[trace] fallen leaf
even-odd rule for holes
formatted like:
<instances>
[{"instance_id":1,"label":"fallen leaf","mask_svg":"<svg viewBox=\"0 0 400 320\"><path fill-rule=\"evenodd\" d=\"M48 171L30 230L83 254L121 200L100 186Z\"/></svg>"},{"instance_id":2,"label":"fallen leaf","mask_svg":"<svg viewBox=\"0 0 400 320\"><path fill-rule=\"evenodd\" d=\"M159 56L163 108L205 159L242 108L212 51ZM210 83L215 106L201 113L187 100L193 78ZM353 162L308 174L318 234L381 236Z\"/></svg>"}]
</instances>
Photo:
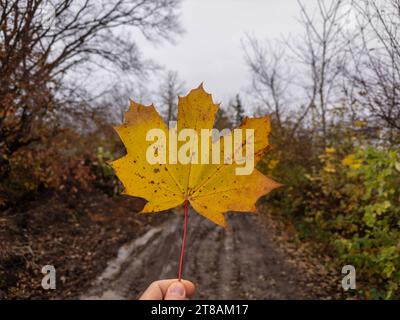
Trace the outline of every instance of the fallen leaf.
<instances>
[{"instance_id":1,"label":"fallen leaf","mask_svg":"<svg viewBox=\"0 0 400 320\"><path fill-rule=\"evenodd\" d=\"M249 175L236 175L236 169L242 167L242 164L232 163L208 164L191 162L187 164L177 163L151 164L147 161L146 154L149 147L154 146L154 141L146 141L146 135L149 130L157 128L163 132L169 141L170 132L153 105L145 106L131 101L129 110L125 113L125 120L123 124L115 128L126 148L127 154L123 157L110 163L124 186L124 194L143 198L148 201L142 211L144 213L163 211L180 205L187 199L197 212L220 226L226 227L224 215L227 211L256 212L255 202L260 197L281 185L265 176L255 168ZM218 107L213 101L211 95L205 92L201 84L197 89L192 90L186 97L179 97L177 127L178 134L183 129L193 129L201 137L201 129L212 129ZM254 149L254 163L258 162L269 148L268 137L271 130L269 116L255 118L246 118L238 128L243 129L253 129ZM225 148L224 142L230 135L234 141L232 131L225 137L220 137L220 156L223 160ZM156 149L157 153L166 152L168 160L171 155L167 146L159 145ZM242 136L243 154L246 154L246 137ZM200 157L201 143L197 140L199 153L192 156L192 160L196 157ZM184 145L186 141L177 141L177 150ZM211 136L209 142L209 151L211 152L213 144ZM233 151L235 155L238 150L232 144Z\"/></svg>"}]
</instances>

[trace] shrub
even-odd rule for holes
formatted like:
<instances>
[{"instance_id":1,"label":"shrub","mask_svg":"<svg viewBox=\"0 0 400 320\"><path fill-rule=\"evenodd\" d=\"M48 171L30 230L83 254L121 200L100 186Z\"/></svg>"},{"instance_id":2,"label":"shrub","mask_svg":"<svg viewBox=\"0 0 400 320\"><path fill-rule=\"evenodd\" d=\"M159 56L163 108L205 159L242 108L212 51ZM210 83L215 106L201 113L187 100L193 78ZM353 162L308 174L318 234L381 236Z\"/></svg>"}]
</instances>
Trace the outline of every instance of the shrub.
<instances>
[{"instance_id":1,"label":"shrub","mask_svg":"<svg viewBox=\"0 0 400 320\"><path fill-rule=\"evenodd\" d=\"M279 210L293 218L302 236L310 236L325 242L335 250L335 255L339 257L339 264L353 264L357 270L358 290L365 298L380 298L391 299L400 296L400 169L399 150L371 147L359 148L348 154L334 148L326 148L324 153L319 156L320 166L307 169L299 163L282 174L287 168L284 163L273 170L274 176L288 186L274 195L271 202L275 210Z\"/></svg>"}]
</instances>

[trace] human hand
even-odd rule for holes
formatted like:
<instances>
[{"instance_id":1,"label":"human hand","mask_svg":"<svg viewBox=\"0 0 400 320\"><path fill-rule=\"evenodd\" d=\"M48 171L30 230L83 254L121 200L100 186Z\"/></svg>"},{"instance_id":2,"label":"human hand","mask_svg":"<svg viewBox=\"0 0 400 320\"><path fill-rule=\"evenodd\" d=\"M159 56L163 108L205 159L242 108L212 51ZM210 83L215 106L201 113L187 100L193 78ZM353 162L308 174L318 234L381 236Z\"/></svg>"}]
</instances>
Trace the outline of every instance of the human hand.
<instances>
[{"instance_id":1,"label":"human hand","mask_svg":"<svg viewBox=\"0 0 400 320\"><path fill-rule=\"evenodd\" d=\"M192 282L185 280L178 281L178 279L168 279L166 280L161 280L153 282L144 292L140 297L139 300L184 300L190 297L194 294L195 290L195 286Z\"/></svg>"}]
</instances>

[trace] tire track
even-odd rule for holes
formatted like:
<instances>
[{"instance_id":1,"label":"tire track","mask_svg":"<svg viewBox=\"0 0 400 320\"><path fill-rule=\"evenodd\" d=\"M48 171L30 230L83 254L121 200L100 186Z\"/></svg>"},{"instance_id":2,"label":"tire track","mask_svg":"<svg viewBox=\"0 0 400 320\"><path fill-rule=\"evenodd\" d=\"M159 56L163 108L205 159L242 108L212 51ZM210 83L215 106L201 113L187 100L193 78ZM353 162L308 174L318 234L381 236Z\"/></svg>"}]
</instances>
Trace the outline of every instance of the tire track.
<instances>
[{"instance_id":1,"label":"tire track","mask_svg":"<svg viewBox=\"0 0 400 320\"><path fill-rule=\"evenodd\" d=\"M197 286L197 292L194 298L201 299L288 299L311 298L311 294L305 289L302 276L293 266L285 262L286 257L277 250L274 242L257 222L253 214L230 214L226 215L229 227L225 230L190 210L188 224L188 234L185 249L185 259L183 268L183 277L194 282ZM109 262L109 266L81 298L86 299L136 299L140 293L154 280L177 277L179 258L181 243L183 219L182 215L178 215L156 228L153 228L141 237L123 246L119 251L117 258Z\"/></svg>"}]
</instances>

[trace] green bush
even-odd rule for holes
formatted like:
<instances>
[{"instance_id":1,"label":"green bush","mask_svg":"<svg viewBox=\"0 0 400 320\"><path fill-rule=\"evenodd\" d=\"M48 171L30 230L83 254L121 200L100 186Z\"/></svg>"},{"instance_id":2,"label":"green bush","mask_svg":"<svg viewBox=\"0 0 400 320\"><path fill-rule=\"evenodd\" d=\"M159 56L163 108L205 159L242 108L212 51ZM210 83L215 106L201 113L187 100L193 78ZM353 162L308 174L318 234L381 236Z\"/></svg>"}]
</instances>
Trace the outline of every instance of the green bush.
<instances>
[{"instance_id":1,"label":"green bush","mask_svg":"<svg viewBox=\"0 0 400 320\"><path fill-rule=\"evenodd\" d=\"M354 265L357 272L358 288L357 292L367 298L379 298L392 299L400 296L400 168L399 151L382 148L368 147L358 149L347 155L345 151L328 148L319 157L320 164L308 170L300 164L288 166L285 162L278 164L271 174L287 186L275 194L270 200L275 210L291 217L295 222L301 236L311 236L326 243L333 248L339 263Z\"/></svg>"}]
</instances>

